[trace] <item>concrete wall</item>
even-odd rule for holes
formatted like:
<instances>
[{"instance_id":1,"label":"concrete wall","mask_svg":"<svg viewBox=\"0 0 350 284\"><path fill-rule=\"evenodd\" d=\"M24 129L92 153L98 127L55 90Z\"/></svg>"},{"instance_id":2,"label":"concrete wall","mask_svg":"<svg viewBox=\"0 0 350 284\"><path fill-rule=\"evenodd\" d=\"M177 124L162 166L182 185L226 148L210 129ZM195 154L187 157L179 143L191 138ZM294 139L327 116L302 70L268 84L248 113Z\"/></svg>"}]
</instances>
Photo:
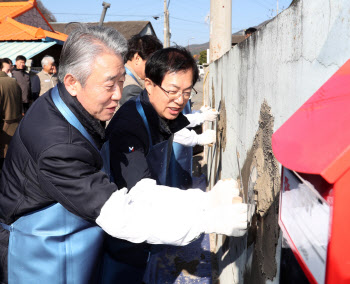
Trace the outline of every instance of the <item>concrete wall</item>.
<instances>
[{"instance_id":1,"label":"concrete wall","mask_svg":"<svg viewBox=\"0 0 350 284\"><path fill-rule=\"evenodd\" d=\"M217 125L207 124L209 128L216 128L218 133L217 146L207 149L206 154L208 161L208 174L211 178L211 187L217 179L233 177L239 179L237 156L241 167L244 191L250 193L257 201L256 213L253 219L253 226L247 237L241 239L216 236L212 237L214 264L214 280L219 279L221 283L279 283L279 260L280 234L277 222L279 189L280 185L280 167L271 150L271 135L340 67L350 58L350 0L330 0L306 1L299 0L293 4L247 40L234 47L220 59L210 64L205 88L205 103L218 109L221 100L221 114Z\"/></svg>"}]
</instances>

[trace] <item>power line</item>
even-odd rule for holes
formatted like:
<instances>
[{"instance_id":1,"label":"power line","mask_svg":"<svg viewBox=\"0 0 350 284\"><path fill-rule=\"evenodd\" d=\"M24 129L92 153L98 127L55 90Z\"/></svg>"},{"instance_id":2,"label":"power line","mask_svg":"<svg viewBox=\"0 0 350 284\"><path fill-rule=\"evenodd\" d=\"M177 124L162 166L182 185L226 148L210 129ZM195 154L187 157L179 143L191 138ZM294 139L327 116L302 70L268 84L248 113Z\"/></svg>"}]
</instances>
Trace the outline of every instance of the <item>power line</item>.
<instances>
[{"instance_id":1,"label":"power line","mask_svg":"<svg viewBox=\"0 0 350 284\"><path fill-rule=\"evenodd\" d=\"M108 16L123 16L132 17L150 17L162 15L162 14L145 15L131 15L115 14L108 14ZM77 15L81 16L100 16L100 14L84 13L80 13ZM54 15L76 15L78 14L76 13L51 13Z\"/></svg>"},{"instance_id":2,"label":"power line","mask_svg":"<svg viewBox=\"0 0 350 284\"><path fill-rule=\"evenodd\" d=\"M170 18L171 18L183 21L194 23L206 25L206 24L202 22L198 22L185 19L178 18L176 17L170 16Z\"/></svg>"}]
</instances>

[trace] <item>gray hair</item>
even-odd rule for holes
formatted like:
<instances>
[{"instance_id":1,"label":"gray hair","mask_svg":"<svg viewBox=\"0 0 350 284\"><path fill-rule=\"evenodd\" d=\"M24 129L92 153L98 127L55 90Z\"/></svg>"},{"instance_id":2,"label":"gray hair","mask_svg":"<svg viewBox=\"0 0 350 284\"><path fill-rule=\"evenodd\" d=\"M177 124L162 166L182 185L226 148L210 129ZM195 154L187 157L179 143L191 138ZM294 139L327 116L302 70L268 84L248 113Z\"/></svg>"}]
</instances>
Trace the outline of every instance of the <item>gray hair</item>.
<instances>
[{"instance_id":1,"label":"gray hair","mask_svg":"<svg viewBox=\"0 0 350 284\"><path fill-rule=\"evenodd\" d=\"M54 63L55 61L53 57L51 56L45 55L41 61L41 64L43 68L44 66L49 64L49 62L50 62Z\"/></svg>"},{"instance_id":2,"label":"gray hair","mask_svg":"<svg viewBox=\"0 0 350 284\"><path fill-rule=\"evenodd\" d=\"M84 87L87 79L91 74L94 62L97 56L102 53L107 52L113 53L124 58L124 56L127 51L127 41L115 28L95 26L79 25L78 28L71 32L63 47L60 58L60 65L58 77L62 83L66 74L72 74L80 83Z\"/></svg>"}]
</instances>

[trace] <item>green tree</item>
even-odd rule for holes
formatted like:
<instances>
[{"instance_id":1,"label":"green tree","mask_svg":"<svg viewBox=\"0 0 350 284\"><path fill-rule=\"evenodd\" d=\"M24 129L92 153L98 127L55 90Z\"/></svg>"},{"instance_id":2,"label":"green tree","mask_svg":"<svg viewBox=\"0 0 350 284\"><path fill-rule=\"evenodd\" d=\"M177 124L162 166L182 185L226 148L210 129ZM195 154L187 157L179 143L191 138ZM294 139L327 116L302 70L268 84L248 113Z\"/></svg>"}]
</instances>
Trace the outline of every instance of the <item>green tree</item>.
<instances>
[{"instance_id":1,"label":"green tree","mask_svg":"<svg viewBox=\"0 0 350 284\"><path fill-rule=\"evenodd\" d=\"M200 52L199 59L199 64L202 65L203 63L207 63L207 50L204 50Z\"/></svg>"}]
</instances>

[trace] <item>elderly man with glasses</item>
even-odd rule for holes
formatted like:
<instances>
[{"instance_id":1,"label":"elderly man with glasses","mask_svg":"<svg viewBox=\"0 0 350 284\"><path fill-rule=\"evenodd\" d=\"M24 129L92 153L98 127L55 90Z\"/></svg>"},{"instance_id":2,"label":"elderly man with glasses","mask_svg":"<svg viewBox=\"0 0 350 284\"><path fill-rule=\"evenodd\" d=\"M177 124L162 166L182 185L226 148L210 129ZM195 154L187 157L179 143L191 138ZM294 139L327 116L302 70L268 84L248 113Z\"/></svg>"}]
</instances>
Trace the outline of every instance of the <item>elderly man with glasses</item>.
<instances>
[{"instance_id":1,"label":"elderly man with glasses","mask_svg":"<svg viewBox=\"0 0 350 284\"><path fill-rule=\"evenodd\" d=\"M130 188L143 178L150 177L156 179L160 185L169 185L169 179L171 174L168 170L171 159L173 135L190 124L182 112L190 98L193 87L198 78L198 69L190 53L183 48L177 47L159 50L154 53L147 62L146 69L145 88L141 94L125 103L120 109L112 120L106 131L106 135L110 142L111 154L111 170L118 187L125 187ZM158 165L154 169L149 158L154 152L162 154L154 158Z\"/></svg>"},{"instance_id":2,"label":"elderly man with glasses","mask_svg":"<svg viewBox=\"0 0 350 284\"><path fill-rule=\"evenodd\" d=\"M177 179L173 180L173 175L180 176L182 181L190 178L189 173L179 167L174 171L170 164L179 162L174 158L173 144L174 134L189 125L189 121L182 112L190 98L193 87L198 78L198 69L192 56L186 49L179 47L157 50L147 61L145 71L145 88L140 95L129 100L120 108L111 121L106 130L106 135L109 140L110 146L111 173L118 188L127 187L132 194L134 185L144 178L150 178L157 181L157 185L181 187L181 182ZM145 243L135 244L122 240L110 237L105 240L106 253L105 258L105 281L109 283L130 283L130 274L137 278L133 283L141 283L146 267L148 256L151 251L151 259L162 250L160 246L151 246ZM152 208L156 205L164 208L153 210L153 219L162 218L162 228L175 225L165 214L171 210L175 215L182 214L182 204L174 211L169 208L169 204L177 201L170 199L166 203L154 196ZM158 190L159 197L166 193ZM185 195L193 190L183 191ZM149 195L146 189L144 195ZM144 281L148 283L147 276Z\"/></svg>"}]
</instances>

